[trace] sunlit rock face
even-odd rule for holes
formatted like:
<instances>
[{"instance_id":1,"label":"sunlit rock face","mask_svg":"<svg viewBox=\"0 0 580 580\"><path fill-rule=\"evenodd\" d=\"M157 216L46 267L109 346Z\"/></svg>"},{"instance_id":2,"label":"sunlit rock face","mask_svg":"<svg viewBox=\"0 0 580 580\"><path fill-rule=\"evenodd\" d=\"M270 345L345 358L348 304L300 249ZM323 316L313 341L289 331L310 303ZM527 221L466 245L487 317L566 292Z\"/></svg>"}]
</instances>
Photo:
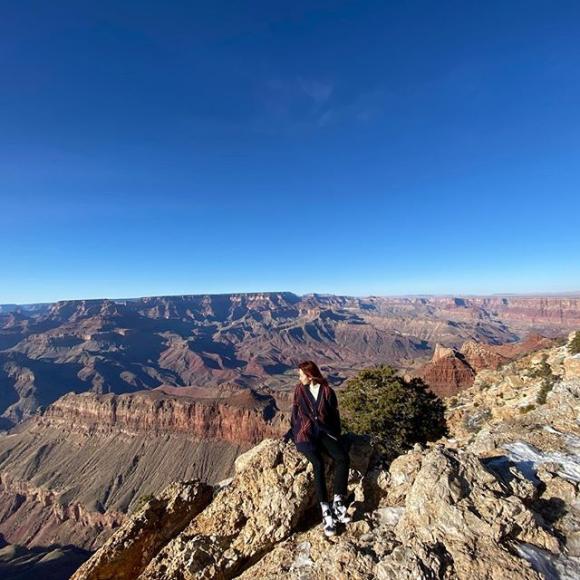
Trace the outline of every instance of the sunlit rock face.
<instances>
[{"instance_id":1,"label":"sunlit rock face","mask_svg":"<svg viewBox=\"0 0 580 580\"><path fill-rule=\"evenodd\" d=\"M266 438L280 436L288 427L287 400L240 387L222 390L219 398L206 388L163 388L123 395L86 393L66 395L51 405L40 415L32 417L0 439L0 532L7 541L32 548L57 542L62 545L72 544L90 550L97 549L125 519L141 496L159 492L173 481L197 478L211 485L233 474L235 458Z\"/></svg>"},{"instance_id":2,"label":"sunlit rock face","mask_svg":"<svg viewBox=\"0 0 580 580\"><path fill-rule=\"evenodd\" d=\"M465 341L459 350L437 344L430 362L418 368L414 374L422 378L427 384L431 390L441 397L450 397L472 386L477 373L485 369L494 370L528 353L536 351L542 348L547 348L555 344L555 340L536 334L531 334L525 340L503 345L493 345L481 343L471 340Z\"/></svg>"}]
</instances>

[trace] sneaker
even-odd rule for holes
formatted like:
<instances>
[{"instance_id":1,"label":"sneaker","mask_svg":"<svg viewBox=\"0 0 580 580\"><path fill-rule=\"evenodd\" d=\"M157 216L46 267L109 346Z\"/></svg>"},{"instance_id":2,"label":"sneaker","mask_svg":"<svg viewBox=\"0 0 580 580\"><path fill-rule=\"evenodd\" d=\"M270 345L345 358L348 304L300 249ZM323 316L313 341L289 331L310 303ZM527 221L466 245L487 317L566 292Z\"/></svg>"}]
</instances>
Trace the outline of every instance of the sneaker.
<instances>
[{"instance_id":1,"label":"sneaker","mask_svg":"<svg viewBox=\"0 0 580 580\"><path fill-rule=\"evenodd\" d=\"M352 520L351 516L347 513L347 507L344 502L345 501L343 496L336 494L333 501L333 509L334 515L337 521L341 523L348 523Z\"/></svg>"},{"instance_id":2,"label":"sneaker","mask_svg":"<svg viewBox=\"0 0 580 580\"><path fill-rule=\"evenodd\" d=\"M321 507L322 511L322 524L324 532L326 536L332 536L336 534L336 523L329 503L325 502L320 502Z\"/></svg>"}]
</instances>

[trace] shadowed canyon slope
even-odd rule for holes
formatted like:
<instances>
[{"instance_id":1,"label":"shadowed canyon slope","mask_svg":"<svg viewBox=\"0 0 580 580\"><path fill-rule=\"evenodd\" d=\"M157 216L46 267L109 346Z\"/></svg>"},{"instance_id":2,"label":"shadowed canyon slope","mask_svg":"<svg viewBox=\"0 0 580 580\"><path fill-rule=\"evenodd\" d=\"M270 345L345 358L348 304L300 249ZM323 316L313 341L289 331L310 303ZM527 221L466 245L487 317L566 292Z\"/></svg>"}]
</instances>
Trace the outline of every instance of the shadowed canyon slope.
<instances>
[{"instance_id":1,"label":"shadowed canyon slope","mask_svg":"<svg viewBox=\"0 0 580 580\"><path fill-rule=\"evenodd\" d=\"M315 359L333 381L340 381L362 367L385 362L401 368L412 368L417 361L427 362L437 344L456 349L468 340L496 345L517 341L533 331L553 336L580 324L580 299L572 297L354 297L311 294L300 296L287 292L155 297L130 300L79 300L22 308L11 306L0 309L0 428L19 422L68 392L123 393L164 386L210 386L229 383L250 387L288 388L293 382L295 365L304 358Z\"/></svg>"}]
</instances>

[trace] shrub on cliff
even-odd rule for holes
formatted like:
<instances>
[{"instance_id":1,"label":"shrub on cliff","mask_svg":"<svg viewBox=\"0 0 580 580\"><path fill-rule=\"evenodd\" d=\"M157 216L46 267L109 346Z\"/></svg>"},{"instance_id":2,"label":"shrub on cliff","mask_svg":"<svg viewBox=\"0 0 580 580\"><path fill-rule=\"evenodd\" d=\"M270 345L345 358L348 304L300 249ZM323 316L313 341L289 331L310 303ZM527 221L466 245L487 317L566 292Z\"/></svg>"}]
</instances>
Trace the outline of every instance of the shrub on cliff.
<instances>
[{"instance_id":1,"label":"shrub on cliff","mask_svg":"<svg viewBox=\"0 0 580 580\"><path fill-rule=\"evenodd\" d=\"M444 414L445 408L441 399L426 389L426 385L421 379L415 378L409 381L398 375L395 369L386 364L364 369L347 381L344 389L339 393L341 416L346 429L358 434L369 434L379 450L391 460L416 444L435 440L447 433Z\"/></svg>"},{"instance_id":2,"label":"shrub on cliff","mask_svg":"<svg viewBox=\"0 0 580 580\"><path fill-rule=\"evenodd\" d=\"M574 335L568 346L569 352L572 354L580 354L580 331L577 331Z\"/></svg>"},{"instance_id":3,"label":"shrub on cliff","mask_svg":"<svg viewBox=\"0 0 580 580\"><path fill-rule=\"evenodd\" d=\"M132 508L131 513L135 513L141 509L144 505L155 497L153 494L146 494L139 496L135 502Z\"/></svg>"},{"instance_id":4,"label":"shrub on cliff","mask_svg":"<svg viewBox=\"0 0 580 580\"><path fill-rule=\"evenodd\" d=\"M541 358L540 362L531 368L529 375L533 378L551 379L554 375L552 369L550 365L547 361L547 354L544 353Z\"/></svg>"}]
</instances>

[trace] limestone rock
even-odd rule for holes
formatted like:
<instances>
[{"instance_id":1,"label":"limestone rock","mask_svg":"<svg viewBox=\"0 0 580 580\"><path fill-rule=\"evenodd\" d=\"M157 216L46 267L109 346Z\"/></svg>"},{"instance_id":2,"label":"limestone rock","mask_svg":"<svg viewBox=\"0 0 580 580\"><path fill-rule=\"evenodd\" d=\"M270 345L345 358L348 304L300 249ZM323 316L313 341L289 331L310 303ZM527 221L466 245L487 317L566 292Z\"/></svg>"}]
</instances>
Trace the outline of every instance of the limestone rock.
<instances>
[{"instance_id":1,"label":"limestone rock","mask_svg":"<svg viewBox=\"0 0 580 580\"><path fill-rule=\"evenodd\" d=\"M440 568L432 570L437 576L443 566L452 566L457 578L496 578L506 573L511 578L533 578L529 564L509 553L509 541L526 541L554 552L559 552L559 545L555 537L540 527L533 514L520 499L512 495L491 472L487 470L479 459L472 454L453 451L440 447L427 454L406 498L405 511L396 528L397 537L407 546L411 546L416 554L433 553L437 555L434 561Z\"/></svg>"},{"instance_id":2,"label":"limestone rock","mask_svg":"<svg viewBox=\"0 0 580 580\"><path fill-rule=\"evenodd\" d=\"M181 532L194 516L203 510L212 499L212 487L196 480L188 482L176 482L171 484L156 497L152 498L130 519L113 534L97 552L76 571L70 580L134 580L150 561L167 542Z\"/></svg>"},{"instance_id":3,"label":"limestone rock","mask_svg":"<svg viewBox=\"0 0 580 580\"><path fill-rule=\"evenodd\" d=\"M277 543L287 538L314 505L313 471L307 468L307 460L292 446L277 440L266 440L237 461L236 474L231 484L221 489L210 505L180 534L160 551L140 577L144 579L185 578L230 578L241 572L244 566L263 555Z\"/></svg>"}]
</instances>

